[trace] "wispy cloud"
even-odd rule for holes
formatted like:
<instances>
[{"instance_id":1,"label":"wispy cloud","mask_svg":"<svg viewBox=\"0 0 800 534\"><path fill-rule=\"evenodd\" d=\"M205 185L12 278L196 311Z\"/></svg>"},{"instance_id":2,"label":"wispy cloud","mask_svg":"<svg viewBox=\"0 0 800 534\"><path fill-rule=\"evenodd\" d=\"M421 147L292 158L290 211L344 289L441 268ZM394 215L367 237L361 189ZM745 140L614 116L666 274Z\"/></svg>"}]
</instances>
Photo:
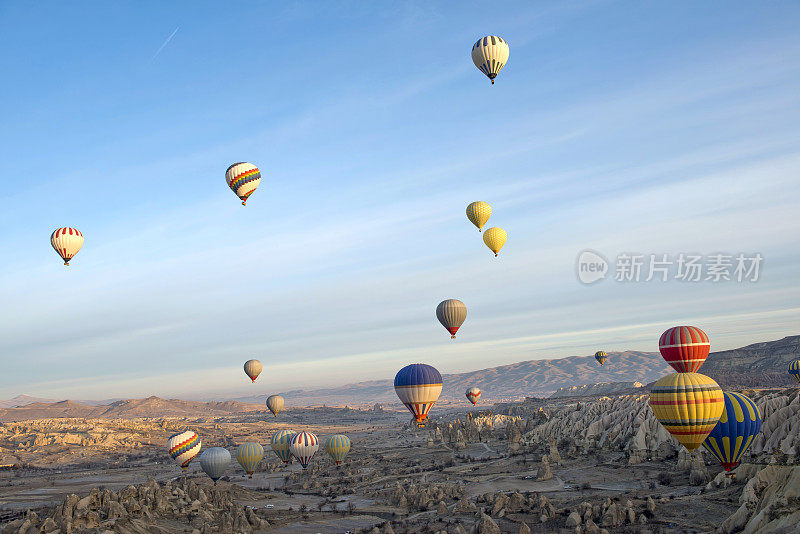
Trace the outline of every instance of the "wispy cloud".
<instances>
[{"instance_id":1,"label":"wispy cloud","mask_svg":"<svg viewBox=\"0 0 800 534\"><path fill-rule=\"evenodd\" d=\"M151 64L163 50L170 42L179 30L179 26L178 25L158 49L150 60Z\"/></svg>"}]
</instances>

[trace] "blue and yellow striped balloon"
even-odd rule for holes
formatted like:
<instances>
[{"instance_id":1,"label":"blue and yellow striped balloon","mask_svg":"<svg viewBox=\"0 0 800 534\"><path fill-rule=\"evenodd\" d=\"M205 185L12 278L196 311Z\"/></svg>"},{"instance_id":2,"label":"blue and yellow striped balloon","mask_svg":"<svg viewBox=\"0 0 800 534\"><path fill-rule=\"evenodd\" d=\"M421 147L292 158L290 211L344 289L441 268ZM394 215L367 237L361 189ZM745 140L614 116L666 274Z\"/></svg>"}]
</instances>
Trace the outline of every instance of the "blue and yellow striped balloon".
<instances>
[{"instance_id":1,"label":"blue and yellow striped balloon","mask_svg":"<svg viewBox=\"0 0 800 534\"><path fill-rule=\"evenodd\" d=\"M800 360L796 360L789 363L788 368L788 372L800 383Z\"/></svg>"},{"instance_id":2,"label":"blue and yellow striped balloon","mask_svg":"<svg viewBox=\"0 0 800 534\"><path fill-rule=\"evenodd\" d=\"M752 400L742 394L724 392L724 411L717 424L704 442L704 447L719 460L725 470L729 471L738 465L741 457L750 446L755 436L759 433L762 422L758 408Z\"/></svg>"},{"instance_id":3,"label":"blue and yellow striped balloon","mask_svg":"<svg viewBox=\"0 0 800 534\"><path fill-rule=\"evenodd\" d=\"M350 450L351 446L349 438L344 435L338 434L330 437L326 443L326 450L337 465L341 464L343 462Z\"/></svg>"},{"instance_id":4,"label":"blue and yellow striped balloon","mask_svg":"<svg viewBox=\"0 0 800 534\"><path fill-rule=\"evenodd\" d=\"M251 478L261 460L263 459L264 453L263 448L259 443L250 442L244 443L239 446L236 453L236 459L248 475Z\"/></svg>"},{"instance_id":5,"label":"blue and yellow striped balloon","mask_svg":"<svg viewBox=\"0 0 800 534\"><path fill-rule=\"evenodd\" d=\"M292 439L296 433L294 430L286 429L275 433L271 439L271 446L275 453L283 462L288 464L292 462L293 457L290 451L290 444Z\"/></svg>"}]
</instances>

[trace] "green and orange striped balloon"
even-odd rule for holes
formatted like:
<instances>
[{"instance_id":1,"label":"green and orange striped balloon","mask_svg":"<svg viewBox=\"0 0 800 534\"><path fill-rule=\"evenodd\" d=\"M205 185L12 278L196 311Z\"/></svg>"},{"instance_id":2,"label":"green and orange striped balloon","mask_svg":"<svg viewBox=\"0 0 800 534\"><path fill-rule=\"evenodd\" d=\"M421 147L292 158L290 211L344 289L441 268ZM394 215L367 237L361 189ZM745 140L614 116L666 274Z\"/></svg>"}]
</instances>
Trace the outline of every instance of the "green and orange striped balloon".
<instances>
[{"instance_id":1,"label":"green and orange striped balloon","mask_svg":"<svg viewBox=\"0 0 800 534\"><path fill-rule=\"evenodd\" d=\"M651 390L649 403L657 419L687 450L692 451L701 445L717 424L724 409L724 397L721 388L713 379L698 373L674 373L666 376L657 381Z\"/></svg>"}]
</instances>

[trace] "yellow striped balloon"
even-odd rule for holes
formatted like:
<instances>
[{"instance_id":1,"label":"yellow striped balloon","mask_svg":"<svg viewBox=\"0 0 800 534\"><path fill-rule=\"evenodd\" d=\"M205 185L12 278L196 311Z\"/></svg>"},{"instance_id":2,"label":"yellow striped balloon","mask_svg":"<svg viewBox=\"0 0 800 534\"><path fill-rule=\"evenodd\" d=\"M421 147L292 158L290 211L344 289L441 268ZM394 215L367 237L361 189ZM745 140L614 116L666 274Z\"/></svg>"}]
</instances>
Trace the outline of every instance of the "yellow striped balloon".
<instances>
[{"instance_id":1,"label":"yellow striped balloon","mask_svg":"<svg viewBox=\"0 0 800 534\"><path fill-rule=\"evenodd\" d=\"M687 450L692 451L700 446L716 425L724 409L724 397L720 386L712 379L700 373L675 373L663 377L654 384L651 390L649 403L657 419Z\"/></svg>"},{"instance_id":2,"label":"yellow striped balloon","mask_svg":"<svg viewBox=\"0 0 800 534\"><path fill-rule=\"evenodd\" d=\"M499 252L503 247L506 241L507 237L506 231L498 227L493 227L488 229L483 235L484 242L491 251L497 256Z\"/></svg>"},{"instance_id":3,"label":"yellow striped balloon","mask_svg":"<svg viewBox=\"0 0 800 534\"><path fill-rule=\"evenodd\" d=\"M290 442L296 433L294 430L286 429L276 432L271 439L271 446L276 455L285 463L290 464L293 458L290 451Z\"/></svg>"},{"instance_id":4,"label":"yellow striped balloon","mask_svg":"<svg viewBox=\"0 0 800 534\"><path fill-rule=\"evenodd\" d=\"M492 208L487 202L477 201L469 204L466 209L466 214L469 220L477 227L479 232L480 232L490 217L492 212Z\"/></svg>"},{"instance_id":5,"label":"yellow striped balloon","mask_svg":"<svg viewBox=\"0 0 800 534\"><path fill-rule=\"evenodd\" d=\"M339 434L329 437L326 443L326 450L337 465L339 465L343 462L350 450L351 446L349 438L344 435Z\"/></svg>"},{"instance_id":6,"label":"yellow striped balloon","mask_svg":"<svg viewBox=\"0 0 800 534\"><path fill-rule=\"evenodd\" d=\"M258 443L248 442L240 445L237 450L236 455L237 460L251 479L261 460L263 459L264 453L263 447Z\"/></svg>"}]
</instances>

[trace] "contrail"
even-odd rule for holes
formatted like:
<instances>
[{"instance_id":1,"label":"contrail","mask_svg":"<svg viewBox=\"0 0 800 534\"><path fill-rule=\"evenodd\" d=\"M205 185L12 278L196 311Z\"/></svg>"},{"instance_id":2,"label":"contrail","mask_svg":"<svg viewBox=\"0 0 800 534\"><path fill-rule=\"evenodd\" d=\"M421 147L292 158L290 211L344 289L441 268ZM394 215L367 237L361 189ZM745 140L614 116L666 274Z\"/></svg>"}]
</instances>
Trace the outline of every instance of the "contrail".
<instances>
[{"instance_id":1,"label":"contrail","mask_svg":"<svg viewBox=\"0 0 800 534\"><path fill-rule=\"evenodd\" d=\"M175 28L175 29L169 36L165 41L159 48L153 56L150 61L154 61L155 59L173 38L179 29L179 26Z\"/></svg>"}]
</instances>

